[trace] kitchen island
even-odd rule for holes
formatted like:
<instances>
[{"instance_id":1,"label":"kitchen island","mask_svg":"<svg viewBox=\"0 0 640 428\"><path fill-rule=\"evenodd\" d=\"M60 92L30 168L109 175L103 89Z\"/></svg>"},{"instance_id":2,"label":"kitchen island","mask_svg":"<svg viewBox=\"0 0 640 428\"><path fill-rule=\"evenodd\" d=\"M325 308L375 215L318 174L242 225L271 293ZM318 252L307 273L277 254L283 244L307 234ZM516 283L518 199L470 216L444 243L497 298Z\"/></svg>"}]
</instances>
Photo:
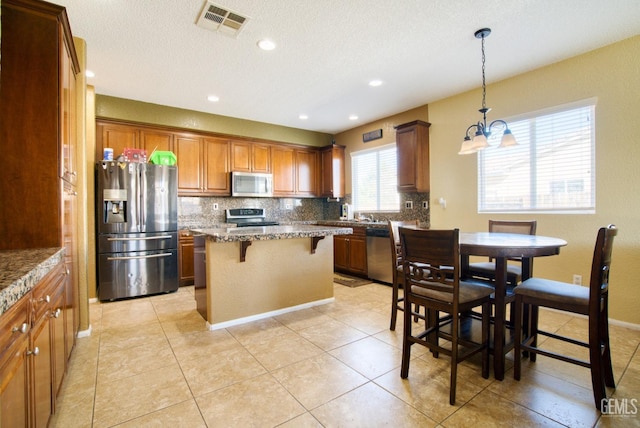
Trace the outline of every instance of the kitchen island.
<instances>
[{"instance_id":1,"label":"kitchen island","mask_svg":"<svg viewBox=\"0 0 640 428\"><path fill-rule=\"evenodd\" d=\"M195 243L196 261L199 253L203 255L202 260L206 260L205 266L196 267L196 299L200 313L205 317L209 329L213 330L309 307L333 302L333 235L346 235L352 233L352 228L311 225L286 225L236 228L194 229L194 234L201 243Z\"/></svg>"}]
</instances>

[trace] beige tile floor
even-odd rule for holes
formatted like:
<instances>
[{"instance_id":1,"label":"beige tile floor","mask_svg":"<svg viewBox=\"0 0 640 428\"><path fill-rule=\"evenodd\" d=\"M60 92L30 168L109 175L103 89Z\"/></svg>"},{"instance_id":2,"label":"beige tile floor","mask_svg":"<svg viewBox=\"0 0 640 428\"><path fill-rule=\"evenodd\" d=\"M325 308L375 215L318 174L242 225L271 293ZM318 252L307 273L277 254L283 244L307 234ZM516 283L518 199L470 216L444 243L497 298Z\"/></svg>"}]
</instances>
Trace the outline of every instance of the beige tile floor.
<instances>
[{"instance_id":1,"label":"beige tile floor","mask_svg":"<svg viewBox=\"0 0 640 428\"><path fill-rule=\"evenodd\" d=\"M640 416L601 416L593 405L588 369L539 357L537 363L524 363L522 381L514 381L510 354L505 381L481 378L478 362L465 362L459 367L457 405L449 406L449 357L436 358L414 345L408 380L399 378L401 354L401 321L395 333L388 329L391 288L376 283L354 288L334 284L336 302L217 331L206 331L205 322L196 311L192 287L184 287L172 294L111 303L90 305L92 336L78 339L58 400L58 409L51 422L52 427L353 427L445 427L526 426L615 427L640 426ZM617 389L608 392L621 401L640 400L640 331L611 326L612 346ZM584 336L585 320L549 311L540 314L543 327Z\"/></svg>"}]
</instances>

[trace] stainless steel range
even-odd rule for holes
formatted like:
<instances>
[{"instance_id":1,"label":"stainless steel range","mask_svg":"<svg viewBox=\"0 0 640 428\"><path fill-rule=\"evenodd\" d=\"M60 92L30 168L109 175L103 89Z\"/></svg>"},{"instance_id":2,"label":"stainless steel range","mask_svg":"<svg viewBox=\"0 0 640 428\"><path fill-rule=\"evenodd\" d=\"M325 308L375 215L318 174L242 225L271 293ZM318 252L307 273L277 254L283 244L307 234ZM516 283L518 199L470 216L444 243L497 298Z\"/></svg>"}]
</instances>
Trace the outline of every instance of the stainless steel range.
<instances>
[{"instance_id":1,"label":"stainless steel range","mask_svg":"<svg viewBox=\"0 0 640 428\"><path fill-rule=\"evenodd\" d=\"M240 208L236 209L226 209L226 222L235 224L239 227L263 226L276 225L280 225L276 220L267 220L266 217L264 208Z\"/></svg>"}]
</instances>

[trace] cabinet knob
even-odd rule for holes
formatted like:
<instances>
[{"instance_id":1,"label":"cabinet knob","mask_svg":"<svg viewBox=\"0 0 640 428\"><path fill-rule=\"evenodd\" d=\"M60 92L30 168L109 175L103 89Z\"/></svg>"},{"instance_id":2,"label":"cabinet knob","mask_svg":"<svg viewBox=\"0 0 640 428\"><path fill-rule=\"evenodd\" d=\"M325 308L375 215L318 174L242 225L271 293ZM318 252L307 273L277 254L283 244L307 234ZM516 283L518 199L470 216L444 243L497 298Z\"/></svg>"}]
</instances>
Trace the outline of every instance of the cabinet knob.
<instances>
[{"instance_id":1,"label":"cabinet knob","mask_svg":"<svg viewBox=\"0 0 640 428\"><path fill-rule=\"evenodd\" d=\"M61 313L61 309L59 308L58 308L53 312L51 313L51 317L54 318L59 318L59 317Z\"/></svg>"},{"instance_id":2,"label":"cabinet knob","mask_svg":"<svg viewBox=\"0 0 640 428\"><path fill-rule=\"evenodd\" d=\"M44 302L49 303L50 301L51 300L49 295L47 295L44 297L39 299L38 302Z\"/></svg>"},{"instance_id":3,"label":"cabinet knob","mask_svg":"<svg viewBox=\"0 0 640 428\"><path fill-rule=\"evenodd\" d=\"M38 347L35 347L33 351L29 351L29 349L26 354L28 355L32 355L36 356L39 355L40 351Z\"/></svg>"},{"instance_id":4,"label":"cabinet knob","mask_svg":"<svg viewBox=\"0 0 640 428\"><path fill-rule=\"evenodd\" d=\"M14 327L12 328L12 332L19 332L24 334L25 333L28 331L28 325L27 323L23 323L20 327Z\"/></svg>"}]
</instances>

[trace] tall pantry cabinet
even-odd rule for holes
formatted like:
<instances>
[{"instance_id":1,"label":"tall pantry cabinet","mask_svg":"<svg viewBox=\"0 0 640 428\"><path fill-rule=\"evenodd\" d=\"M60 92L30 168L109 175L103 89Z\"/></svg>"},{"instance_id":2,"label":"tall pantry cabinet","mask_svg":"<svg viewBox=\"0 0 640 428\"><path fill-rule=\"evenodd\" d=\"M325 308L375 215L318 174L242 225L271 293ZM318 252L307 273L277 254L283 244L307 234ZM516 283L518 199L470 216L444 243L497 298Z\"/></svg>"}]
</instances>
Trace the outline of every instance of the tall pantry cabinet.
<instances>
[{"instance_id":1,"label":"tall pantry cabinet","mask_svg":"<svg viewBox=\"0 0 640 428\"><path fill-rule=\"evenodd\" d=\"M65 261L60 270L61 280L54 282L51 291L57 302L63 302L47 316L61 321L42 326L48 332L38 336L47 339L59 351L57 357L51 357L51 404L44 402L43 417L38 417L41 402L30 403L37 408L28 413L29 426L46 426L48 411L54 411L55 394L61 380L61 372L66 365L77 335L79 322L78 287L76 255L77 243L77 172L76 145L77 111L76 77L80 68L67 16L64 7L36 0L1 0L0 108L0 141L3 165L0 183L0 250L65 247ZM42 378L35 372L37 365L27 353L33 373L27 379L27 390L33 389ZM34 323L31 328L35 331L40 324Z\"/></svg>"}]
</instances>

